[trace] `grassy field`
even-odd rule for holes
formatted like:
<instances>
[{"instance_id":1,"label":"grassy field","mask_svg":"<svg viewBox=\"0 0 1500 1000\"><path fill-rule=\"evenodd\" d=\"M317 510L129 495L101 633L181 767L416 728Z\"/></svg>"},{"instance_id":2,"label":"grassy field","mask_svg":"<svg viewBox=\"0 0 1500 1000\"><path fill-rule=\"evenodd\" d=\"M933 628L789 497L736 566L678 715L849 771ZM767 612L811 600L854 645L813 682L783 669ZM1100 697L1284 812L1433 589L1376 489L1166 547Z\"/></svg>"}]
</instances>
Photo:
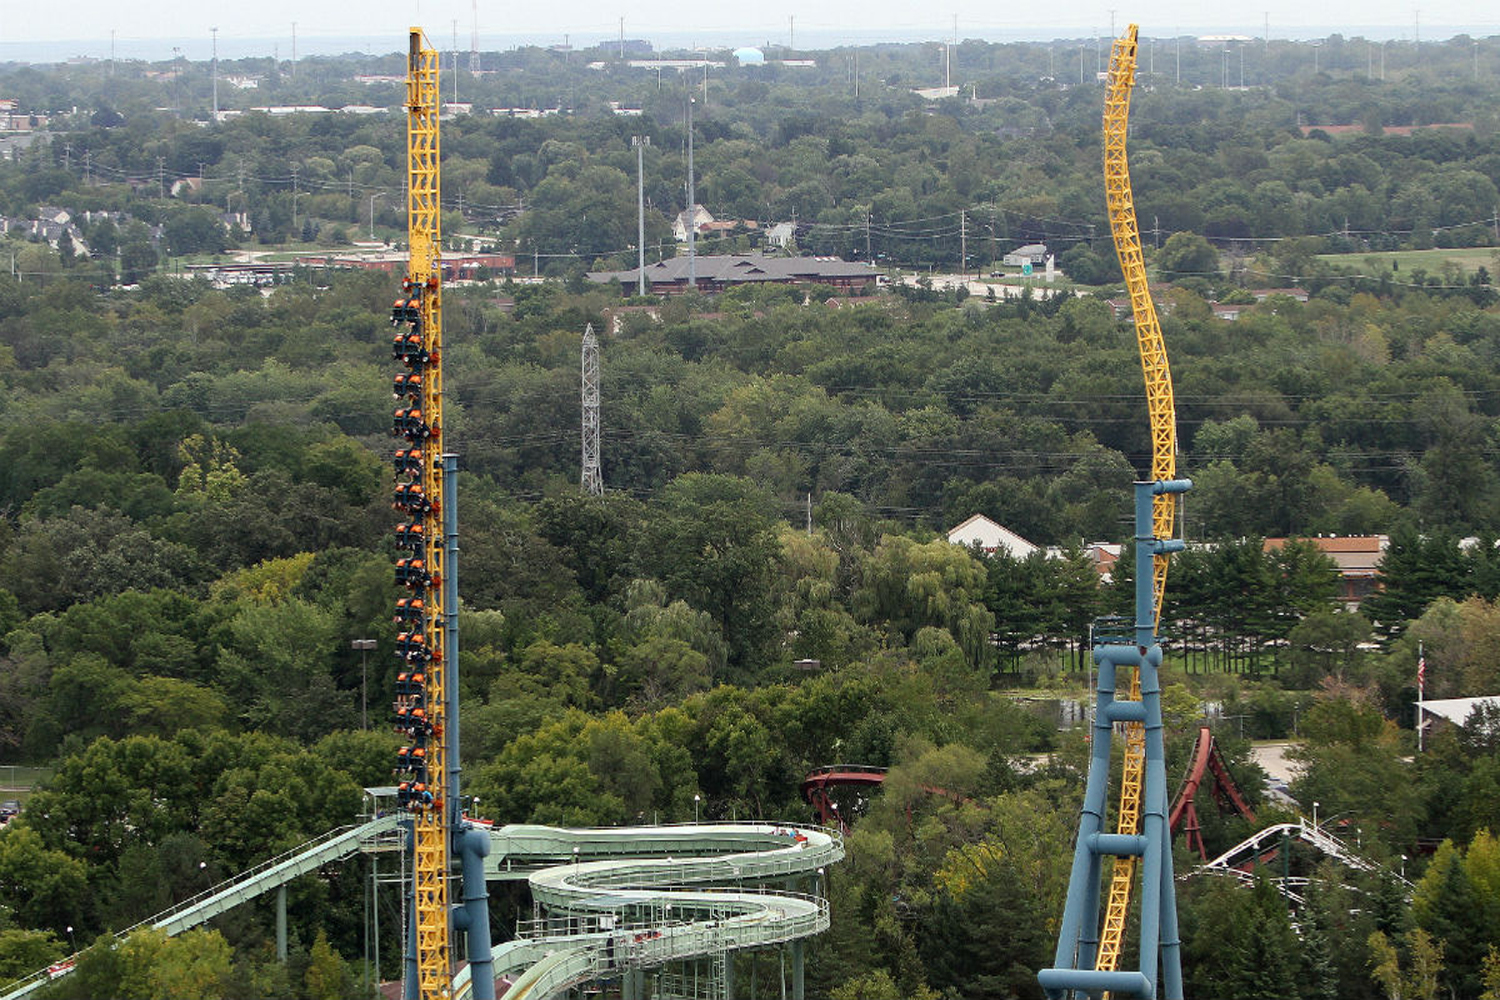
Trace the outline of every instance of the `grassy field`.
<instances>
[{"instance_id":1,"label":"grassy field","mask_svg":"<svg viewBox=\"0 0 1500 1000\"><path fill-rule=\"evenodd\" d=\"M1493 274L1496 270L1496 249L1491 247L1473 248L1394 251L1388 252L1320 255L1318 259L1347 267L1358 267L1364 274L1379 275L1392 272L1393 264L1400 264L1395 274L1408 273L1416 268L1424 270L1429 274L1436 274L1444 262L1450 260L1459 264L1467 275L1484 266Z\"/></svg>"}]
</instances>

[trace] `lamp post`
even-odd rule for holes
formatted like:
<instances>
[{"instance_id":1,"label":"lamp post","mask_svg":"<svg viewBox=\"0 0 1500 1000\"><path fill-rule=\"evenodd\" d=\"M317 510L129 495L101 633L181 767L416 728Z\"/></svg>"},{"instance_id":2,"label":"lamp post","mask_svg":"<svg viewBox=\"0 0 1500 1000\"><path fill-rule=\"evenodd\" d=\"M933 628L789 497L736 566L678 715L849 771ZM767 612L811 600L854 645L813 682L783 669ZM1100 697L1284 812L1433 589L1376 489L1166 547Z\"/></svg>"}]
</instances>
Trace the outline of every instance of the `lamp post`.
<instances>
[{"instance_id":1,"label":"lamp post","mask_svg":"<svg viewBox=\"0 0 1500 1000\"><path fill-rule=\"evenodd\" d=\"M1315 800L1312 804L1313 808L1313 825L1316 831L1318 827L1318 810L1321 802Z\"/></svg>"},{"instance_id":2,"label":"lamp post","mask_svg":"<svg viewBox=\"0 0 1500 1000\"><path fill-rule=\"evenodd\" d=\"M69 939L70 953L76 954L76 944L74 938L74 929L72 925L67 925L65 929Z\"/></svg>"},{"instance_id":3,"label":"lamp post","mask_svg":"<svg viewBox=\"0 0 1500 1000\"><path fill-rule=\"evenodd\" d=\"M694 799L695 813L695 825L699 824L699 816L701 796L695 793Z\"/></svg>"},{"instance_id":4,"label":"lamp post","mask_svg":"<svg viewBox=\"0 0 1500 1000\"><path fill-rule=\"evenodd\" d=\"M1404 880L1405 874L1405 866L1407 859L1408 861L1407 855L1403 854L1400 857L1401 866L1400 867L1400 875Z\"/></svg>"},{"instance_id":5,"label":"lamp post","mask_svg":"<svg viewBox=\"0 0 1500 1000\"><path fill-rule=\"evenodd\" d=\"M631 142L637 153L638 179L638 294L642 296L646 294L645 257L644 192L644 183L643 160L644 148L650 145L650 136L632 136Z\"/></svg>"},{"instance_id":6,"label":"lamp post","mask_svg":"<svg viewBox=\"0 0 1500 1000\"><path fill-rule=\"evenodd\" d=\"M361 652L361 730L368 730L367 705L367 655L369 650L376 648L378 642L374 639L355 639L351 641L351 648Z\"/></svg>"},{"instance_id":7,"label":"lamp post","mask_svg":"<svg viewBox=\"0 0 1500 1000\"><path fill-rule=\"evenodd\" d=\"M375 236L374 229L374 210L376 200L383 196L384 192L376 192L371 195L369 199L369 239L373 242Z\"/></svg>"}]
</instances>

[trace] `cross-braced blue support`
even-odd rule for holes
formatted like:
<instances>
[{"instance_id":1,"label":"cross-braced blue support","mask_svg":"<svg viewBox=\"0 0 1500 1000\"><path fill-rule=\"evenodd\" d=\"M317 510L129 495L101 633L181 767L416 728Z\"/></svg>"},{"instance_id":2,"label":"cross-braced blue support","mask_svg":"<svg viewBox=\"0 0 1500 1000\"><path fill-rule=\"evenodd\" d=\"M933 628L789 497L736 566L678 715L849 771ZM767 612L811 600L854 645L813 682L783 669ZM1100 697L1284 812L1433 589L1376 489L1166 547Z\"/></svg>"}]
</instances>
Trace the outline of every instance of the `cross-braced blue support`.
<instances>
[{"instance_id":1,"label":"cross-braced blue support","mask_svg":"<svg viewBox=\"0 0 1500 1000\"><path fill-rule=\"evenodd\" d=\"M1091 758L1069 886L1053 968L1040 971L1039 980L1050 1000L1062 1000L1079 995L1095 997L1107 992L1155 1000L1159 991L1164 1000L1182 1000L1183 996L1164 759L1159 669L1163 656L1155 634L1156 610L1151 568L1157 555L1182 550L1183 542L1153 536L1152 499L1159 494L1184 492L1192 486L1187 479L1135 483L1136 602L1133 636L1109 636L1092 651L1099 673ZM1103 857L1141 857L1139 967L1136 971L1096 969ZM1145 730L1145 770L1140 833L1136 835L1104 833L1111 745L1116 723L1142 722ZM1116 700L1116 674L1122 665L1140 670L1141 701Z\"/></svg>"}]
</instances>

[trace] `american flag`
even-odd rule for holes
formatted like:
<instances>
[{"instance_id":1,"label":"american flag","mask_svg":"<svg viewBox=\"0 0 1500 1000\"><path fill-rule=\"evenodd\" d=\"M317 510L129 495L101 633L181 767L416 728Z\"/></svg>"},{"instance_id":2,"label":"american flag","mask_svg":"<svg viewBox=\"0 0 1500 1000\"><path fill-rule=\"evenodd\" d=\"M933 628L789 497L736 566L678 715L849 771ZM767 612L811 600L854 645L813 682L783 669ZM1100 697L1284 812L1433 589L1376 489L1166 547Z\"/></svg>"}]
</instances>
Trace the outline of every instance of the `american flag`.
<instances>
[{"instance_id":1,"label":"american flag","mask_svg":"<svg viewBox=\"0 0 1500 1000\"><path fill-rule=\"evenodd\" d=\"M1417 682L1420 693L1424 690L1425 682L1425 656L1420 657L1417 672Z\"/></svg>"}]
</instances>

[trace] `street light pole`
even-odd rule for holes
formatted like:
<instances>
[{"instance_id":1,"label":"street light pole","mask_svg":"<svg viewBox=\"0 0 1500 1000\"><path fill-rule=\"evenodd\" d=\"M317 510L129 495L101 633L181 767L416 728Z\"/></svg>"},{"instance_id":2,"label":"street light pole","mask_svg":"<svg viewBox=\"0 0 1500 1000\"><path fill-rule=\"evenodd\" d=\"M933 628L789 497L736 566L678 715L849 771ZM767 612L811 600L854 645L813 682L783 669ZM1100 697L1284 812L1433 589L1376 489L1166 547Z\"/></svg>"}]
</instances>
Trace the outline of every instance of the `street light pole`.
<instances>
[{"instance_id":1,"label":"street light pole","mask_svg":"<svg viewBox=\"0 0 1500 1000\"><path fill-rule=\"evenodd\" d=\"M638 294L642 296L646 295L645 258L645 248L643 158L644 148L650 145L650 136L632 136L632 144L637 152L638 174Z\"/></svg>"},{"instance_id":2,"label":"street light pole","mask_svg":"<svg viewBox=\"0 0 1500 1000\"><path fill-rule=\"evenodd\" d=\"M355 639L351 641L351 648L361 652L361 730L368 730L367 701L367 655L369 650L376 648L378 642L374 639Z\"/></svg>"},{"instance_id":3,"label":"street light pole","mask_svg":"<svg viewBox=\"0 0 1500 1000\"><path fill-rule=\"evenodd\" d=\"M695 809L695 825L699 824L699 809L701 796L695 793L694 799Z\"/></svg>"},{"instance_id":4,"label":"street light pole","mask_svg":"<svg viewBox=\"0 0 1500 1000\"><path fill-rule=\"evenodd\" d=\"M369 239L373 242L375 236L374 227L374 213L375 203L377 199L383 196L384 192L374 192L369 199Z\"/></svg>"},{"instance_id":5,"label":"street light pole","mask_svg":"<svg viewBox=\"0 0 1500 1000\"><path fill-rule=\"evenodd\" d=\"M695 290L697 286L696 273L696 252L695 247L696 223L694 160L694 145L692 111L694 98L689 96L687 100L686 114L688 163L687 186L687 215L688 289Z\"/></svg>"}]
</instances>

